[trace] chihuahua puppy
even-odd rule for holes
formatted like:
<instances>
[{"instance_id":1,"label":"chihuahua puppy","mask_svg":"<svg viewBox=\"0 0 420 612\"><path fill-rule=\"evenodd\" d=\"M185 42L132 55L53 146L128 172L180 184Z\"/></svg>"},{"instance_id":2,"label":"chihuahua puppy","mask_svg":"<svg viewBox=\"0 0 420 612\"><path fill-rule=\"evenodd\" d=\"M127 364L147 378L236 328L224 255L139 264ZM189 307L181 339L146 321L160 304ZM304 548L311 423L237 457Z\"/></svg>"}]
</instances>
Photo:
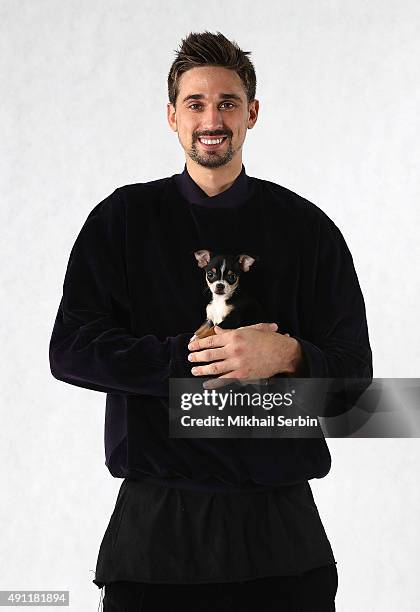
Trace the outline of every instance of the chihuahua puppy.
<instances>
[{"instance_id":1,"label":"chihuahua puppy","mask_svg":"<svg viewBox=\"0 0 420 612\"><path fill-rule=\"evenodd\" d=\"M232 255L216 255L207 250L199 250L194 253L199 267L204 269L206 282L211 293L212 298L206 309L207 319L195 332L191 340L202 338L215 334L214 329L215 324L227 330L262 322L262 309L257 300L246 295L240 288L240 278L243 273L248 272L258 258L246 254Z\"/></svg>"}]
</instances>

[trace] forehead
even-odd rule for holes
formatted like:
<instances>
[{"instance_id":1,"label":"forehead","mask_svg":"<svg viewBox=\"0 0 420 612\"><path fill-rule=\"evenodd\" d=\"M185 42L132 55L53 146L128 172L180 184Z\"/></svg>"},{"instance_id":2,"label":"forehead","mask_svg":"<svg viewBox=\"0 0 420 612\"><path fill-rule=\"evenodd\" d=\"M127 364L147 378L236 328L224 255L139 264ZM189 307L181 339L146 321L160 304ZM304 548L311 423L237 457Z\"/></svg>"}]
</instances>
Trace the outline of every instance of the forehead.
<instances>
[{"instance_id":1,"label":"forehead","mask_svg":"<svg viewBox=\"0 0 420 612\"><path fill-rule=\"evenodd\" d=\"M236 271L239 269L239 265L235 257L225 256L227 257L217 256L212 258L206 268L207 271L211 270L215 270L217 271L221 269L224 263L224 269L226 273L229 271Z\"/></svg>"},{"instance_id":2,"label":"forehead","mask_svg":"<svg viewBox=\"0 0 420 612\"><path fill-rule=\"evenodd\" d=\"M182 102L184 97L193 94L201 94L205 97L218 95L228 93L234 93L241 96L242 99L246 99L246 96L243 84L237 73L233 70L216 66L203 66L190 69L181 76L179 82L179 98Z\"/></svg>"}]
</instances>

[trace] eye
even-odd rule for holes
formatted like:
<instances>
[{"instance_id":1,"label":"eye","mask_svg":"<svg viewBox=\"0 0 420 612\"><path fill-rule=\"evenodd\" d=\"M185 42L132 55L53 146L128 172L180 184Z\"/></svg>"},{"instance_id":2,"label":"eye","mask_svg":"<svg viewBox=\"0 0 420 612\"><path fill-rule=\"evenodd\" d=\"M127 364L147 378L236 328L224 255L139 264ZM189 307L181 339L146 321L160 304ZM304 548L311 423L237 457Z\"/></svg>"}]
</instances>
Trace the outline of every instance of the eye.
<instances>
[{"instance_id":1,"label":"eye","mask_svg":"<svg viewBox=\"0 0 420 612\"><path fill-rule=\"evenodd\" d=\"M227 276L227 280L229 283L233 283L236 280L237 276L238 275L231 273L233 274L228 274Z\"/></svg>"},{"instance_id":2,"label":"eye","mask_svg":"<svg viewBox=\"0 0 420 612\"><path fill-rule=\"evenodd\" d=\"M215 273L211 271L207 272L207 277L210 281L211 280L215 277Z\"/></svg>"},{"instance_id":3,"label":"eye","mask_svg":"<svg viewBox=\"0 0 420 612\"><path fill-rule=\"evenodd\" d=\"M196 110L195 106L196 107L202 107L202 104L196 103L192 103L194 104L189 105L188 109L189 108L193 110ZM236 105L230 102L224 102L220 104L222 105L220 106L228 104L229 105L229 109L234 108L235 108Z\"/></svg>"}]
</instances>

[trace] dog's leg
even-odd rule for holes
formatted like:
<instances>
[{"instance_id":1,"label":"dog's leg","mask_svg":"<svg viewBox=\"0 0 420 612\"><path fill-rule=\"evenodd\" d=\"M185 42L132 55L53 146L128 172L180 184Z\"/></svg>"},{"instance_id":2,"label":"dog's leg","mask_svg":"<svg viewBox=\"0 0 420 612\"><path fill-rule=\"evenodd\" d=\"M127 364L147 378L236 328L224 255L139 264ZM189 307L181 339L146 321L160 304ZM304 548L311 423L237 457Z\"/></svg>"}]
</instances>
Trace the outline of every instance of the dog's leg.
<instances>
[{"instance_id":1,"label":"dog's leg","mask_svg":"<svg viewBox=\"0 0 420 612\"><path fill-rule=\"evenodd\" d=\"M194 335L192 337L190 341L192 341L196 339L200 339L213 335L215 335L213 322L209 320L206 320L196 331Z\"/></svg>"}]
</instances>

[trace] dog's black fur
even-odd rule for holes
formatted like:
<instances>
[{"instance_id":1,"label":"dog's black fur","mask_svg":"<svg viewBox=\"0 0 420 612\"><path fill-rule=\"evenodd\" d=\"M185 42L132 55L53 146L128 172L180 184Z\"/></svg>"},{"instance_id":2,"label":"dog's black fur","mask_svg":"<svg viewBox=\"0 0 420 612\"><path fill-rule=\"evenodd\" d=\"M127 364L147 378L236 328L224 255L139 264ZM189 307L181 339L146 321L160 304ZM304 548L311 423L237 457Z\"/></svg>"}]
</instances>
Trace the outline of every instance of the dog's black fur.
<instances>
[{"instance_id":1,"label":"dog's black fur","mask_svg":"<svg viewBox=\"0 0 420 612\"><path fill-rule=\"evenodd\" d=\"M247 295L240 287L240 279L242 274L248 272L258 258L257 256L251 256L243 253L238 255L216 255L207 250L198 250L194 254L199 266L205 270L207 286L211 292L212 298L206 309L207 319L195 333L195 338L202 338L214 334L214 325L227 329L233 329L261 322L263 314L261 306L256 299Z\"/></svg>"}]
</instances>

